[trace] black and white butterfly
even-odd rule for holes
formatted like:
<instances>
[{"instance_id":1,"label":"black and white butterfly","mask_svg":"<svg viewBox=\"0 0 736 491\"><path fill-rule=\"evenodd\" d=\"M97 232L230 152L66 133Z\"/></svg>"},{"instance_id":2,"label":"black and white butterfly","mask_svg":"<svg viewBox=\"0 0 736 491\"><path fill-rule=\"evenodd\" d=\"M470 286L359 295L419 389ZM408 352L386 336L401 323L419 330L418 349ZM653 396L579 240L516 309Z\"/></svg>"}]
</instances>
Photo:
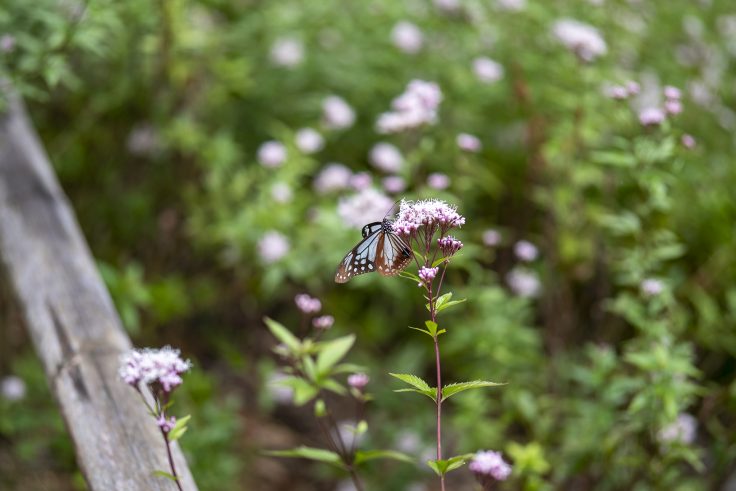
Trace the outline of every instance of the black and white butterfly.
<instances>
[{"instance_id":1,"label":"black and white butterfly","mask_svg":"<svg viewBox=\"0 0 736 491\"><path fill-rule=\"evenodd\" d=\"M354 276L377 271L384 276L392 276L397 274L407 266L413 255L412 250L402 238L394 232L391 220L385 218L380 222L375 222L365 225L362 229L363 240L356 245L344 258L338 267L335 277L335 282L344 283Z\"/></svg>"}]
</instances>

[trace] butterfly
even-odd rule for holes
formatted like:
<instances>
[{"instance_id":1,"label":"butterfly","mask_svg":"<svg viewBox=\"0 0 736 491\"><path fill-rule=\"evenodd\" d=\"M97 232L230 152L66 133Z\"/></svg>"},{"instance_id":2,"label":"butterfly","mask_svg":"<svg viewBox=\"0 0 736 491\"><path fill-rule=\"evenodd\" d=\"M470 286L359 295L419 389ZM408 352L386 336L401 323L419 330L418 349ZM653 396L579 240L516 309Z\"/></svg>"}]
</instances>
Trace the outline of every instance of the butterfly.
<instances>
[{"instance_id":1,"label":"butterfly","mask_svg":"<svg viewBox=\"0 0 736 491\"><path fill-rule=\"evenodd\" d=\"M334 282L344 283L354 276L377 271L384 276L392 276L397 274L407 266L413 256L412 250L402 238L394 232L391 220L385 218L380 222L375 222L365 225L362 229L363 240L347 253L337 269Z\"/></svg>"}]
</instances>

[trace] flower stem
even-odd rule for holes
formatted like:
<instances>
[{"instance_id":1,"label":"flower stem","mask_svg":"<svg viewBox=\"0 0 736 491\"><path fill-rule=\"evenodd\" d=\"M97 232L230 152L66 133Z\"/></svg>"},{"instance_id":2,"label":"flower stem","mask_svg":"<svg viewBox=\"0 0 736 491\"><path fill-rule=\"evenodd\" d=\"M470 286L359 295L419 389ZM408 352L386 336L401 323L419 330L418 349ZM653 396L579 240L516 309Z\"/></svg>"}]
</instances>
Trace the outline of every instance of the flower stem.
<instances>
[{"instance_id":1,"label":"flower stem","mask_svg":"<svg viewBox=\"0 0 736 491\"><path fill-rule=\"evenodd\" d=\"M179 490L179 491L183 491L183 489L178 476L176 470L171 450L171 443L166 432L165 432L162 427L161 432L165 440L168 458L172 474Z\"/></svg>"},{"instance_id":2,"label":"flower stem","mask_svg":"<svg viewBox=\"0 0 736 491\"><path fill-rule=\"evenodd\" d=\"M437 424L437 460L442 460L441 428L441 416L442 396L441 373L440 354L438 340L438 335L434 335L434 343L436 364L437 386L436 406ZM445 485L444 474L440 476L441 491L445 491Z\"/></svg>"}]
</instances>

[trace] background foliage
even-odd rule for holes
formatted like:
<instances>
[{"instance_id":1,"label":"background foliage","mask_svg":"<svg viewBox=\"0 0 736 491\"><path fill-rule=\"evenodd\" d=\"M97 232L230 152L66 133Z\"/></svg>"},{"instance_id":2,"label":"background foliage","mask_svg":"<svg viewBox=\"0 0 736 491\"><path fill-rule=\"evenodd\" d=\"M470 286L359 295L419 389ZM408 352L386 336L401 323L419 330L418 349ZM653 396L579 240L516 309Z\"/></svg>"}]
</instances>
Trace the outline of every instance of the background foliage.
<instances>
[{"instance_id":1,"label":"background foliage","mask_svg":"<svg viewBox=\"0 0 736 491\"><path fill-rule=\"evenodd\" d=\"M319 442L309 411L293 408L269 382L278 371L262 316L299 326L293 296L303 290L319 297L336 322L329 336L358 335L350 361L369 366L375 398L369 418L373 443L421 455L432 447L432 413L422 403L412 412L387 371L430 373L432 351L407 328L422 317L415 285L370 274L337 287L332 280L336 263L360 235L348 222L369 219L352 200L373 196L347 186L327 192L315 179L329 162L341 162L353 172L369 172L380 191L383 174L368 157L377 142L393 143L405 157L397 174L408 188L388 199L438 197L457 204L468 221L460 235L466 246L447 280L456 294L470 300L447 317L445 379L508 381L502 388L459 395L448 408L447 446L461 452L482 448L501 449L515 467L504 489L720 489L733 484L736 456L736 328L736 169L734 165L736 8L730 0L405 1L109 0L5 0L0 8L0 73L22 92L129 332L138 346L176 345L196 363L178 397L194 416L183 445L201 489L332 489L345 477L321 468L264 458L258 450ZM0 399L0 486L6 489L83 489L71 448L24 334L7 326L0 374L20 376L28 389L23 400ZM413 78L437 82L443 93L437 124L393 135L378 134L374 123ZM423 470L402 464L374 465L365 476L370 489L422 489L434 480ZM597 27L606 51L592 58L568 48L554 35L556 22L568 17ZM683 111L658 124L642 125L639 111L662 104L665 84L681 88ZM322 111L325 98L339 95L354 111L355 123L338 129ZM298 147L295 133L305 126L321 132L325 148L311 154ZM288 154L282 165L268 165L258 148L269 139L283 143ZM396 24L411 21L423 34L418 51L397 38ZM473 70L478 57L489 57L503 67L489 82ZM262 248L275 231L285 239L288 251L276 259ZM475 134L483 144L479 152L463 151L455 144L458 133ZM513 248L522 239L537 245L538 258L525 262ZM610 87L638 82L640 93L616 101ZM450 177L446 190L427 179L434 172ZM488 229L500 232L500 242L492 246Z\"/></svg>"}]
</instances>

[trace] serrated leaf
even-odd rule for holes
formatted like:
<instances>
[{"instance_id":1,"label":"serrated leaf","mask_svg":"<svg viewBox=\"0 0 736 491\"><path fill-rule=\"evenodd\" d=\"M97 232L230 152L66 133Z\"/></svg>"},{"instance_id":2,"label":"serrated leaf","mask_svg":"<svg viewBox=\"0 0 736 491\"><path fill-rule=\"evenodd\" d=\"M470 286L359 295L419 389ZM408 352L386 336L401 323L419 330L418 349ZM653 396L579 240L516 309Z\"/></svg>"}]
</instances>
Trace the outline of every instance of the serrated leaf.
<instances>
[{"instance_id":1,"label":"serrated leaf","mask_svg":"<svg viewBox=\"0 0 736 491\"><path fill-rule=\"evenodd\" d=\"M496 383L487 381L475 380L477 381L464 382L446 385L442 390L442 401L446 400L450 397L460 392L467 390L485 387L491 387L495 386L506 385L502 383Z\"/></svg>"},{"instance_id":2,"label":"serrated leaf","mask_svg":"<svg viewBox=\"0 0 736 491\"><path fill-rule=\"evenodd\" d=\"M437 330L438 324L430 320L426 320L428 321L425 321L425 324L429 333L433 336L435 336L437 332Z\"/></svg>"},{"instance_id":3,"label":"serrated leaf","mask_svg":"<svg viewBox=\"0 0 736 491\"><path fill-rule=\"evenodd\" d=\"M170 432L168 436L170 441L175 441L182 437L187 430L187 423L191 417L191 415L187 415L177 420L174 426Z\"/></svg>"},{"instance_id":4,"label":"serrated leaf","mask_svg":"<svg viewBox=\"0 0 736 491\"><path fill-rule=\"evenodd\" d=\"M423 390L428 390L431 388L424 380L417 376L412 374L404 374L388 373L393 377L398 379L418 389Z\"/></svg>"},{"instance_id":5,"label":"serrated leaf","mask_svg":"<svg viewBox=\"0 0 736 491\"><path fill-rule=\"evenodd\" d=\"M455 456L445 460L431 460L427 461L427 465L434 470L437 475L444 475L451 471L463 466L472 458L474 454L470 453L457 456Z\"/></svg>"},{"instance_id":6,"label":"serrated leaf","mask_svg":"<svg viewBox=\"0 0 736 491\"><path fill-rule=\"evenodd\" d=\"M429 390L423 390L411 388L407 388L403 389L397 389L393 391L398 393L403 392L415 392L426 396L430 398L434 401L436 401L436 390L433 388Z\"/></svg>"},{"instance_id":7,"label":"serrated leaf","mask_svg":"<svg viewBox=\"0 0 736 491\"><path fill-rule=\"evenodd\" d=\"M353 334L320 344L319 353L317 357L316 367L319 374L324 375L336 364L344 357L353 345L355 340L355 336Z\"/></svg>"},{"instance_id":8,"label":"serrated leaf","mask_svg":"<svg viewBox=\"0 0 736 491\"><path fill-rule=\"evenodd\" d=\"M370 460L383 459L390 459L409 463L413 463L413 459L409 456L400 452L392 450L371 450L367 451L357 451L355 454L354 464L359 465Z\"/></svg>"},{"instance_id":9,"label":"serrated leaf","mask_svg":"<svg viewBox=\"0 0 736 491\"><path fill-rule=\"evenodd\" d=\"M169 473L165 471L159 470L157 470L152 473L154 476L163 477L176 482L178 480L176 477Z\"/></svg>"},{"instance_id":10,"label":"serrated leaf","mask_svg":"<svg viewBox=\"0 0 736 491\"><path fill-rule=\"evenodd\" d=\"M410 326L407 326L411 329L416 330L425 334L433 338L434 337L431 332L427 331L429 330L414 327Z\"/></svg>"},{"instance_id":11,"label":"serrated leaf","mask_svg":"<svg viewBox=\"0 0 736 491\"><path fill-rule=\"evenodd\" d=\"M295 336L285 327L281 324L267 317L264 317L264 321L270 331L278 340L289 348L293 352L298 352L301 345L300 340Z\"/></svg>"},{"instance_id":12,"label":"serrated leaf","mask_svg":"<svg viewBox=\"0 0 736 491\"><path fill-rule=\"evenodd\" d=\"M336 453L328 450L315 448L311 447L301 446L294 449L277 451L268 451L264 453L267 455L276 457L295 458L303 458L330 464L338 467L344 469L345 467L341 460L341 457Z\"/></svg>"}]
</instances>

